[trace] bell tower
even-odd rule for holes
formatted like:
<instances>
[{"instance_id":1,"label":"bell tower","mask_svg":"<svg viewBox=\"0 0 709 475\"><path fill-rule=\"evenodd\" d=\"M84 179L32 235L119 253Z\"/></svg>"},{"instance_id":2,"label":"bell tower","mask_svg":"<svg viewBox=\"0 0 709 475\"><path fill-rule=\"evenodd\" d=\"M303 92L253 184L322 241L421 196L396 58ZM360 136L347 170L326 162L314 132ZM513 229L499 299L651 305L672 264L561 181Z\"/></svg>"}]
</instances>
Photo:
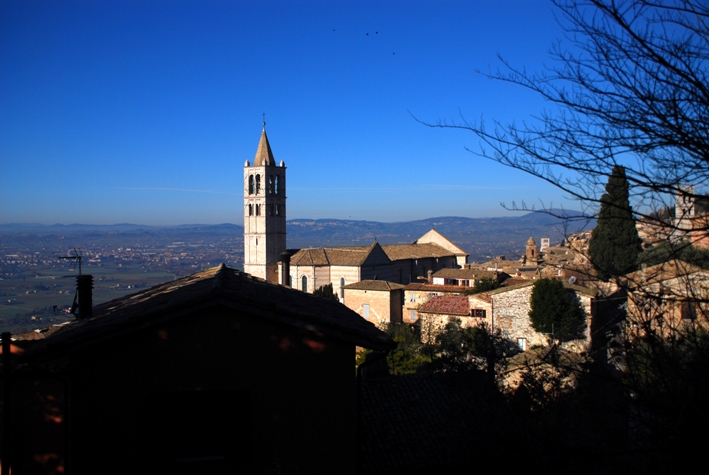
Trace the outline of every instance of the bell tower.
<instances>
[{"instance_id":1,"label":"bell tower","mask_svg":"<svg viewBox=\"0 0 709 475\"><path fill-rule=\"evenodd\" d=\"M278 283L278 263L281 253L286 250L286 167L283 161L276 165L266 132L266 124L264 120L262 133L252 166L247 159L244 166L244 272L274 283Z\"/></svg>"}]
</instances>

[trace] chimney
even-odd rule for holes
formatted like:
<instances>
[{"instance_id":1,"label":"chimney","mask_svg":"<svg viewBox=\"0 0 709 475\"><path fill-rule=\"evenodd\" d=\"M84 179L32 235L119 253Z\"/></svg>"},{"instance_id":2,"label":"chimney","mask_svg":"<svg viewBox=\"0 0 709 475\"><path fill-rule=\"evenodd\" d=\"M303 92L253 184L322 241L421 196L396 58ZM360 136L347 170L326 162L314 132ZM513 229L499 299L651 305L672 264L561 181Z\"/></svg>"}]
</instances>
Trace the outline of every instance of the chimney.
<instances>
[{"instance_id":1,"label":"chimney","mask_svg":"<svg viewBox=\"0 0 709 475\"><path fill-rule=\"evenodd\" d=\"M81 275L77 277L78 314L77 312L76 314L78 320L92 317L92 299L93 279L93 275Z\"/></svg>"},{"instance_id":2,"label":"chimney","mask_svg":"<svg viewBox=\"0 0 709 475\"><path fill-rule=\"evenodd\" d=\"M428 269L427 276L428 283L432 284L433 282L433 277L432 279L433 271Z\"/></svg>"},{"instance_id":3,"label":"chimney","mask_svg":"<svg viewBox=\"0 0 709 475\"><path fill-rule=\"evenodd\" d=\"M285 286L290 287L290 281L289 283L290 277L290 252L285 251L280 254L281 262L281 269L280 284Z\"/></svg>"}]
</instances>

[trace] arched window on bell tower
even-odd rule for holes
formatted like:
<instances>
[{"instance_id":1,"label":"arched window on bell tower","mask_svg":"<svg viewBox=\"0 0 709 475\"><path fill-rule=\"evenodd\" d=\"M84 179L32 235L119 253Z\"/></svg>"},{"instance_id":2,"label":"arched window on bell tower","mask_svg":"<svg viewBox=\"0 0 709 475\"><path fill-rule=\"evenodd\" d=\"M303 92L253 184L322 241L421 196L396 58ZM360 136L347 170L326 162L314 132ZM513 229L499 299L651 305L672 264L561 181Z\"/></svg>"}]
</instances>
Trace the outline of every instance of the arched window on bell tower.
<instances>
[{"instance_id":1,"label":"arched window on bell tower","mask_svg":"<svg viewBox=\"0 0 709 475\"><path fill-rule=\"evenodd\" d=\"M249 195L253 194L254 192L254 179L253 175L249 175L248 182L248 191Z\"/></svg>"},{"instance_id":2,"label":"arched window on bell tower","mask_svg":"<svg viewBox=\"0 0 709 475\"><path fill-rule=\"evenodd\" d=\"M256 175L256 177L255 182L256 180L255 193L258 195L260 193L261 189L261 177L260 175Z\"/></svg>"}]
</instances>

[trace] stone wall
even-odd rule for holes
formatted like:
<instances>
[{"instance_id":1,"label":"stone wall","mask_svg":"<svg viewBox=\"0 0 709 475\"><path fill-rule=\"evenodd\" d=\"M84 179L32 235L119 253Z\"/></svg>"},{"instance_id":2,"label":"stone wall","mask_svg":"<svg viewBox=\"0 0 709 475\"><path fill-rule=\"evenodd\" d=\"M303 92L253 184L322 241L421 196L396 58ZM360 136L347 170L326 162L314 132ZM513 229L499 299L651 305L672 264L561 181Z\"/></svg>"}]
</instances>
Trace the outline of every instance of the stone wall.
<instances>
[{"instance_id":1,"label":"stone wall","mask_svg":"<svg viewBox=\"0 0 709 475\"><path fill-rule=\"evenodd\" d=\"M537 332L532 326L529 316L531 294L534 286L530 285L524 287L493 294L493 326L502 330L503 336L518 344L520 339L524 339L526 348L536 345L544 346L548 344L550 336ZM575 293L586 316L585 339L565 342L561 346L573 351L585 351L590 347L591 305L591 297Z\"/></svg>"},{"instance_id":2,"label":"stone wall","mask_svg":"<svg viewBox=\"0 0 709 475\"><path fill-rule=\"evenodd\" d=\"M369 317L367 320L373 323L379 328L383 328L388 324L392 322L392 299L396 299L399 303L399 308L401 308L400 301L400 292L380 291L353 289L345 289L345 295L344 304L364 318L365 314L364 309L365 305L369 305ZM396 322L397 316L400 321L400 314L394 317Z\"/></svg>"}]
</instances>

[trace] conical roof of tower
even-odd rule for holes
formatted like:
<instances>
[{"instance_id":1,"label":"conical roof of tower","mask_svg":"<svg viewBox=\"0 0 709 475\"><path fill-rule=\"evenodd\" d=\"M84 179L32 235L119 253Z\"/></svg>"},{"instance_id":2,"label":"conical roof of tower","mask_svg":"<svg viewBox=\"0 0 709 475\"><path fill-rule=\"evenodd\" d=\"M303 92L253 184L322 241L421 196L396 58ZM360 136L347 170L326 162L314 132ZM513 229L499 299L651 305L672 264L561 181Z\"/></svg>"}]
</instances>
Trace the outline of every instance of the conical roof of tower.
<instances>
[{"instance_id":1,"label":"conical roof of tower","mask_svg":"<svg viewBox=\"0 0 709 475\"><path fill-rule=\"evenodd\" d=\"M533 245L536 246L536 243L533 237L531 235L527 242L527 246Z\"/></svg>"},{"instance_id":2,"label":"conical roof of tower","mask_svg":"<svg viewBox=\"0 0 709 475\"><path fill-rule=\"evenodd\" d=\"M262 132L256 154L255 156L253 166L271 166L275 165L275 160L272 153L265 129Z\"/></svg>"}]
</instances>

